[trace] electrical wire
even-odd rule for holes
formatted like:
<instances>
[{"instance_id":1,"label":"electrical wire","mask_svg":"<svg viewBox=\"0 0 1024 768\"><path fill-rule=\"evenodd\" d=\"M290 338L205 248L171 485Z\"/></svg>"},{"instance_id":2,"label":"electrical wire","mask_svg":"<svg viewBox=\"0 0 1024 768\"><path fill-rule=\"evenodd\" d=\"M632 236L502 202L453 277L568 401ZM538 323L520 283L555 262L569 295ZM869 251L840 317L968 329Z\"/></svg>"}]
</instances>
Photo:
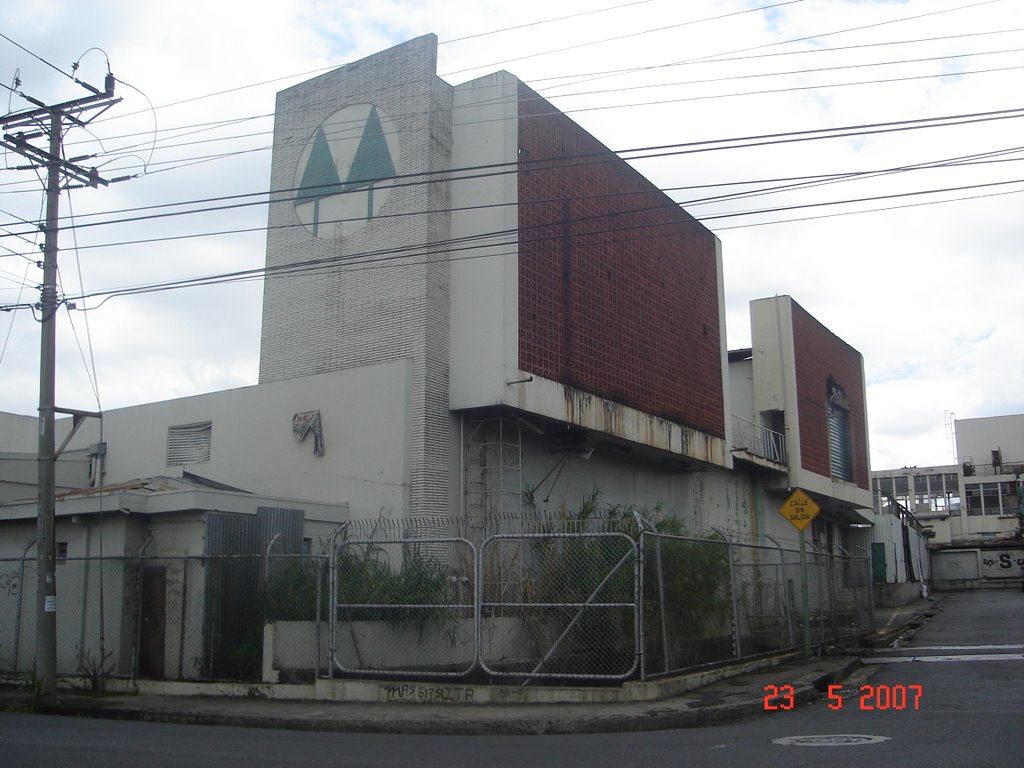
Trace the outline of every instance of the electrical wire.
<instances>
[{"instance_id":1,"label":"electrical wire","mask_svg":"<svg viewBox=\"0 0 1024 768\"><path fill-rule=\"evenodd\" d=\"M488 69L526 59L537 58L555 53L561 53L582 48L635 37L639 36L722 19L743 14L768 10L787 5L803 2L805 0L784 0L772 4L750 8L709 17L672 24L606 38L523 55L443 73L441 77L447 77L481 69Z\"/></svg>"},{"instance_id":2,"label":"electrical wire","mask_svg":"<svg viewBox=\"0 0 1024 768\"><path fill-rule=\"evenodd\" d=\"M975 3L971 5L965 6L961 6L959 9L974 7L987 4L990 2L994 2L994 0L988 0L988 2L983 3ZM662 155L649 155L647 156L642 156L635 158L629 158L632 159L640 159L643 157L665 157ZM762 213L769 210L773 211L778 210L788 210L785 208L780 208L778 209L764 209L764 211L760 211L757 213ZM954 189L970 188L968 187L948 187L949 188L941 191L947 191L950 189L956 190ZM917 194L933 194L935 190L929 191L923 191L923 193L914 193ZM732 215L736 216L743 215L745 214L738 212L731 214L722 214L725 215ZM190 212L178 212L181 213L197 213L200 211L192 211ZM825 205L834 205L839 203L828 203ZM117 223L115 222L102 222L105 223ZM229 233L227 232L215 232L218 233ZM840 34L838 33L827 33L830 34ZM737 148L735 147L724 147L727 148ZM951 10L957 10L955 9L948 9ZM940 11L943 12L949 12L947 11ZM932 15L930 14L923 14L926 15ZM220 157L226 157L224 156L217 156ZM1009 183L1015 183L1013 182L1006 182ZM899 20L905 20L904 18ZM707 149L702 151L708 151Z\"/></svg>"},{"instance_id":3,"label":"electrical wire","mask_svg":"<svg viewBox=\"0 0 1024 768\"><path fill-rule=\"evenodd\" d=\"M527 28L533 28L552 23L584 17L649 3L654 0L633 0L635 1L597 9L541 20L463 36L440 41L438 45L447 45L455 43Z\"/></svg>"},{"instance_id":4,"label":"electrical wire","mask_svg":"<svg viewBox=\"0 0 1024 768\"><path fill-rule=\"evenodd\" d=\"M61 69L49 61L35 53L6 35L0 32L0 37L55 71L74 81L75 79L73 75Z\"/></svg>"},{"instance_id":5,"label":"electrical wire","mask_svg":"<svg viewBox=\"0 0 1024 768\"><path fill-rule=\"evenodd\" d=\"M269 266L226 273L99 290L68 298L76 302L89 298L103 298L93 309L97 309L112 298L161 292L187 288L311 274L342 268L347 271L392 266L409 266L411 259L437 257L435 261L455 262L481 258L494 258L517 254L522 247L561 241L565 234L560 231L523 238L524 229L489 232L469 238L454 239L444 243L390 248L345 256L334 256L283 265ZM1009 184L1024 184L1024 178L1002 182L925 190L905 195L892 195L832 201L815 206L797 205L739 213L733 216L772 213L809 208L977 189ZM578 234L582 242L591 237L601 238L631 232L636 235L630 242L640 241L665 235L654 233L658 228L686 225L681 220L666 222L641 222L629 227L618 225L585 231ZM538 225L535 229L560 229L560 222L554 221ZM484 248L493 248L502 246L510 247L508 251L480 252ZM603 215L590 217L591 222L615 216ZM846 215L888 209L874 209L870 211L849 211ZM926 204L936 204L953 200L937 200ZM770 222L761 222L745 226L762 226ZM499 237L507 238L504 242L494 239ZM729 218L725 215L707 218ZM954 200L973 199L969 196ZM1010 193L1024 192L1021 188ZM980 195L975 197L986 197L995 195ZM695 220L691 224L700 226Z\"/></svg>"},{"instance_id":6,"label":"electrical wire","mask_svg":"<svg viewBox=\"0 0 1024 768\"><path fill-rule=\"evenodd\" d=\"M809 88L846 87L853 85L861 85L876 84L880 82L894 82L899 79L894 78L883 81L861 81L854 83L843 83L813 86L809 86ZM770 91L758 91L728 94L718 94L711 96L704 96L698 98L724 98L732 96L742 96L751 95L757 93L772 93L783 92L788 89L774 89ZM199 158L198 161L210 161L227 157L237 156L238 153L224 153L206 158ZM600 109L629 107L644 106L650 102L645 102L640 104L619 105L598 107ZM807 73L817 71L828 71L835 68L827 67L816 70L799 70L800 73ZM197 161L182 163L180 160L171 162L176 162L182 167L189 167ZM763 72L762 74L753 74L737 77L757 77L764 76ZM242 118L239 120L256 119L267 116L265 114L254 118ZM872 66L872 64L852 65L857 67ZM678 99L671 102L693 100L691 99ZM607 90L599 92L590 91L591 94L606 92L611 92ZM976 53L967 55L983 55L989 52L981 52L981 54ZM892 62L880 62L873 65L880 65ZM215 140L227 140L226 136ZM784 55L778 53L768 54L769 55ZM783 75L788 73L774 73L777 75ZM270 131L266 131L261 133L266 135ZM155 146L155 142L151 142L151 147ZM665 83L658 87L666 87ZM246 152L251 152L255 150L246 150ZM798 53L804 53L807 51L795 52ZM981 34L992 34L990 33L978 33ZM615 89L618 90L628 90L626 89ZM687 64L693 62L683 62ZM948 72L943 76L948 76ZM143 164L145 170L146 163ZM912 43L917 41L908 41ZM695 83L702 81L693 81ZM666 102L657 102L661 104Z\"/></svg>"},{"instance_id":7,"label":"electrical wire","mask_svg":"<svg viewBox=\"0 0 1024 768\"><path fill-rule=\"evenodd\" d=\"M557 158L519 159L511 162L447 169L442 171L397 175L386 180L392 188L414 187L455 178L462 180L519 173L524 171L561 169L599 163L614 163L621 159L632 161L729 149L754 148L806 141L874 135L927 128L948 127L991 121L1024 117L1024 108L1019 108L878 123L872 123L735 137L622 149L609 154L607 150L572 154ZM179 216L222 211L237 205L211 207L74 225L79 229ZM268 200L241 203L240 206L263 205L272 197L295 194L296 187L266 192L248 193L237 196L243 199L253 196L266 196ZM158 207L188 205L231 199L236 196L163 204ZM236 234L237 229L207 234ZM25 233L0 233L1 238ZM111 215L115 211L90 216Z\"/></svg>"},{"instance_id":8,"label":"electrical wire","mask_svg":"<svg viewBox=\"0 0 1024 768\"><path fill-rule=\"evenodd\" d=\"M68 311L69 320L95 399L98 411L102 411L97 370L89 317L90 313L83 310L85 333L89 356L87 361L68 303L62 303ZM85 294L84 279L76 231L72 228L73 248L74 253L80 294ZM73 219L73 208L72 197L70 193L67 199L69 211Z\"/></svg>"}]
</instances>

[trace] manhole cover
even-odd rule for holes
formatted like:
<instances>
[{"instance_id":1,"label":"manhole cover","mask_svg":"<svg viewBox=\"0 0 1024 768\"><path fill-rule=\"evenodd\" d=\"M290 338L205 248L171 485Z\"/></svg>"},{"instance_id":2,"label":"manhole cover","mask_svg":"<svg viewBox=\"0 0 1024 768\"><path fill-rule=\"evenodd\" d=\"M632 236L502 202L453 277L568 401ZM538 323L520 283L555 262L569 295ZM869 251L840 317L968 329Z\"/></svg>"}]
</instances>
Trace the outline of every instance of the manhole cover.
<instances>
[{"instance_id":1,"label":"manhole cover","mask_svg":"<svg viewBox=\"0 0 1024 768\"><path fill-rule=\"evenodd\" d=\"M772 743L783 745L802 746L837 746L871 744L886 741L889 737L872 735L850 734L834 734L826 735L790 736L773 739Z\"/></svg>"}]
</instances>

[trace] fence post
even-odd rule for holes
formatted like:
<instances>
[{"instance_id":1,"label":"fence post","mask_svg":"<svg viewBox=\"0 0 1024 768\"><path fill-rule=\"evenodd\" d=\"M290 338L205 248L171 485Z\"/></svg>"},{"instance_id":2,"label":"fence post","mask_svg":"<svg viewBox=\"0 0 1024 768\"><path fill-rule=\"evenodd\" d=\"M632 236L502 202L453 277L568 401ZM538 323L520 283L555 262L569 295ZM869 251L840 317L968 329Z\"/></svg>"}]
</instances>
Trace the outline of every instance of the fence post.
<instances>
[{"instance_id":1,"label":"fence post","mask_svg":"<svg viewBox=\"0 0 1024 768\"><path fill-rule=\"evenodd\" d=\"M795 647L795 640L792 616L792 607L790 604L790 595L785 576L785 557L783 549L777 540L773 537L766 534L765 537L773 543L778 551L780 557L779 570L779 578L778 582L782 595L782 599L788 631L790 648Z\"/></svg>"},{"instance_id":2,"label":"fence post","mask_svg":"<svg viewBox=\"0 0 1024 768\"><path fill-rule=\"evenodd\" d=\"M868 612L871 632L875 630L876 626L872 564L869 550L865 547L858 545L856 548L864 552L864 558L855 558L860 561L862 565L861 572L859 579L866 586L861 587L866 591L865 597L869 608Z\"/></svg>"},{"instance_id":3,"label":"fence post","mask_svg":"<svg viewBox=\"0 0 1024 768\"><path fill-rule=\"evenodd\" d=\"M663 566L662 551L662 537L656 534L656 563L659 599L659 618L662 640L663 673L668 673L670 664L669 655L669 648L666 612ZM642 611L643 594L641 596L640 606Z\"/></svg>"},{"instance_id":4,"label":"fence post","mask_svg":"<svg viewBox=\"0 0 1024 768\"><path fill-rule=\"evenodd\" d=\"M337 650L336 633L338 585L337 581L337 541L339 536L347 533L351 521L346 521L334 529L328 542L329 550L328 598L327 603L329 610L329 638L328 677L333 678Z\"/></svg>"},{"instance_id":5,"label":"fence post","mask_svg":"<svg viewBox=\"0 0 1024 768\"><path fill-rule=\"evenodd\" d=\"M321 635L322 629L321 602L323 598L322 592L323 568L323 551L321 547L321 552L314 562L316 563L315 617L314 630L315 640L315 644L314 671L314 681L321 676L321 665L320 667L322 639Z\"/></svg>"},{"instance_id":6,"label":"fence post","mask_svg":"<svg viewBox=\"0 0 1024 768\"><path fill-rule=\"evenodd\" d=\"M132 679L138 678L139 650L141 646L142 626L142 574L143 568L142 559L145 550L154 539L151 534L139 549L136 562L138 571L136 581L135 621L136 625L135 642L132 652L131 675Z\"/></svg>"},{"instance_id":7,"label":"fence post","mask_svg":"<svg viewBox=\"0 0 1024 768\"><path fill-rule=\"evenodd\" d=\"M726 545L729 564L730 589L732 608L733 635L735 654L736 658L741 658L742 656L738 602L736 591L736 583L731 541L727 535L719 529L712 527L713 531L722 537Z\"/></svg>"},{"instance_id":8,"label":"fence post","mask_svg":"<svg viewBox=\"0 0 1024 768\"><path fill-rule=\"evenodd\" d=\"M188 578L191 559L187 556L182 558L181 617L180 616L179 642L178 681L184 680L184 661L187 633L187 611L189 595L189 582Z\"/></svg>"},{"instance_id":9,"label":"fence post","mask_svg":"<svg viewBox=\"0 0 1024 768\"><path fill-rule=\"evenodd\" d=\"M36 537L32 537L23 550L19 568L19 590L14 632L14 642L13 665L12 672L17 673L20 647L20 628L23 605L24 583L24 564L29 550L37 541Z\"/></svg>"}]
</instances>

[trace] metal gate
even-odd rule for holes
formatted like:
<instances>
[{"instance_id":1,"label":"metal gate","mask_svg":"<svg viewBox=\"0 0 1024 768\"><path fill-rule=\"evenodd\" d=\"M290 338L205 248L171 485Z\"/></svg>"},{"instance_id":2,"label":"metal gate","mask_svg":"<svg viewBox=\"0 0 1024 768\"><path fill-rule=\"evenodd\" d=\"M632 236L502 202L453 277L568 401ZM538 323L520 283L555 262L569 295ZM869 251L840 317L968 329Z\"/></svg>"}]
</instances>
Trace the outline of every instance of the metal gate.
<instances>
[{"instance_id":1,"label":"metal gate","mask_svg":"<svg viewBox=\"0 0 1024 768\"><path fill-rule=\"evenodd\" d=\"M624 533L583 533L579 534L505 534L489 537L481 547L480 567L481 667L492 676L521 678L526 682L535 678L626 679L637 669L640 627L637 600L639 584L639 563L636 542Z\"/></svg>"},{"instance_id":2,"label":"metal gate","mask_svg":"<svg viewBox=\"0 0 1024 768\"><path fill-rule=\"evenodd\" d=\"M485 539L479 551L465 538L403 538L345 541L332 549L330 585L330 648L333 667L344 673L412 677L462 677L479 668L495 677L625 680L637 670L640 626L637 605L639 566L637 545L629 535L618 533L583 534L502 534Z\"/></svg>"},{"instance_id":3,"label":"metal gate","mask_svg":"<svg viewBox=\"0 0 1024 768\"><path fill-rule=\"evenodd\" d=\"M460 538L403 539L347 540L331 550L330 590L331 599L330 648L332 664L341 672L409 677L455 677L467 675L476 665L478 642L476 583L474 578L458 574L475 574L477 551L470 541Z\"/></svg>"}]
</instances>

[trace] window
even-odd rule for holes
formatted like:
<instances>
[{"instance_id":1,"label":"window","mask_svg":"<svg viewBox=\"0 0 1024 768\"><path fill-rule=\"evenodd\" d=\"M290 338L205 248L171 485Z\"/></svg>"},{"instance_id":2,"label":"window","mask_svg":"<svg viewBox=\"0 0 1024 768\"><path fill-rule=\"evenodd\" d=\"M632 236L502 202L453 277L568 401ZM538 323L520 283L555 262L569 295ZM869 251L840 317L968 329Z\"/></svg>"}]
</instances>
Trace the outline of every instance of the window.
<instances>
[{"instance_id":1,"label":"window","mask_svg":"<svg viewBox=\"0 0 1024 768\"><path fill-rule=\"evenodd\" d=\"M983 515L1000 515L1000 484L991 482L969 486L965 488L967 499L967 514L973 516Z\"/></svg>"},{"instance_id":2,"label":"window","mask_svg":"<svg viewBox=\"0 0 1024 768\"><path fill-rule=\"evenodd\" d=\"M947 473L943 475L944 489L949 510L954 511L959 511L961 507L961 503L959 485L959 476L955 473Z\"/></svg>"},{"instance_id":3,"label":"window","mask_svg":"<svg viewBox=\"0 0 1024 768\"><path fill-rule=\"evenodd\" d=\"M977 516L983 514L982 501L982 496L980 487L975 485L965 487L967 506L967 514L971 516Z\"/></svg>"},{"instance_id":4,"label":"window","mask_svg":"<svg viewBox=\"0 0 1024 768\"><path fill-rule=\"evenodd\" d=\"M59 561L66 561L68 556L68 542L64 541L58 541L56 544L56 559Z\"/></svg>"},{"instance_id":5,"label":"window","mask_svg":"<svg viewBox=\"0 0 1024 768\"><path fill-rule=\"evenodd\" d=\"M982 496L985 515L996 515L1000 514L1000 509L999 486L997 483L982 483Z\"/></svg>"},{"instance_id":6,"label":"window","mask_svg":"<svg viewBox=\"0 0 1024 768\"><path fill-rule=\"evenodd\" d=\"M167 438L167 466L181 466L209 462L211 457L212 433L212 421L196 423L169 427Z\"/></svg>"},{"instance_id":7,"label":"window","mask_svg":"<svg viewBox=\"0 0 1024 768\"><path fill-rule=\"evenodd\" d=\"M1010 481L1001 483L1002 493L1002 509L1004 514L1011 514L1016 513L1019 509L1019 500L1016 482Z\"/></svg>"}]
</instances>

